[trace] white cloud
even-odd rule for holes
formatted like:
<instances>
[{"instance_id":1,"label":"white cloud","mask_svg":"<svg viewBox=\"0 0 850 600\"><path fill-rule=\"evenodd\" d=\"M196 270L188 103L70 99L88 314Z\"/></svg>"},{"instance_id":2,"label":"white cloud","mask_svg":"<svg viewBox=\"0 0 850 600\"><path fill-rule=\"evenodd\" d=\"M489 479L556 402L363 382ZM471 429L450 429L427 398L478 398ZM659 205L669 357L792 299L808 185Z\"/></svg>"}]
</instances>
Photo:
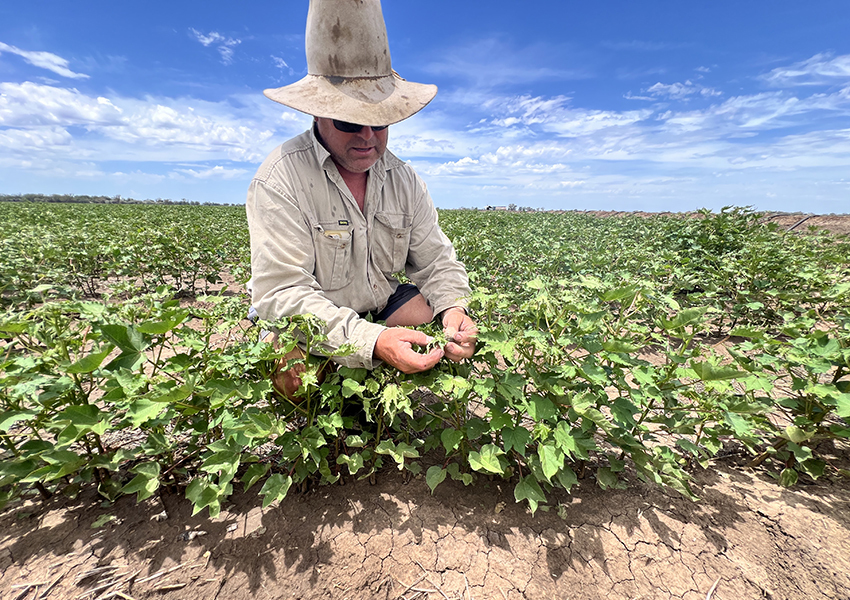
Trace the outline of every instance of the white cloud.
<instances>
[{"instance_id":1,"label":"white cloud","mask_svg":"<svg viewBox=\"0 0 850 600\"><path fill-rule=\"evenodd\" d=\"M420 167L426 173L433 176L447 176L470 175L489 176L496 173L499 177L509 176L514 177L528 175L548 175L565 172L571 170L568 166L559 162L547 162L545 158L550 158L554 155L565 155L570 151L550 145L546 147L502 146L492 151L483 153L476 158L467 156L455 161L451 161ZM535 160L541 158L545 160Z\"/></svg>"},{"instance_id":2,"label":"white cloud","mask_svg":"<svg viewBox=\"0 0 850 600\"><path fill-rule=\"evenodd\" d=\"M772 92L733 97L720 104L714 105L705 110L672 113L666 121L667 125L685 131L710 130L716 137L739 133L743 130L754 130L765 131L793 125L803 117L810 120L812 113L824 111L843 116L850 116L850 85L832 94L817 94L802 98L783 92Z\"/></svg>"},{"instance_id":3,"label":"white cloud","mask_svg":"<svg viewBox=\"0 0 850 600\"><path fill-rule=\"evenodd\" d=\"M220 166L215 166L210 168L202 170L194 169L175 169L176 173L186 175L192 178L206 180L212 179L221 180L229 180L243 178L250 175L251 171L244 169L230 169Z\"/></svg>"},{"instance_id":4,"label":"white cloud","mask_svg":"<svg viewBox=\"0 0 850 600\"><path fill-rule=\"evenodd\" d=\"M428 73L471 81L477 88L486 89L503 85L514 85L539 81L556 81L586 79L591 77L590 71L581 63L575 52L568 51L565 47L540 43L532 43L522 47L517 47L499 37L475 39L460 47L452 47L422 68ZM576 66L565 66L558 58L565 55L575 57Z\"/></svg>"},{"instance_id":5,"label":"white cloud","mask_svg":"<svg viewBox=\"0 0 850 600\"><path fill-rule=\"evenodd\" d=\"M18 155L30 154L35 150L46 148L52 149L62 146L69 146L72 142L72 137L68 131L60 127L47 127L32 129L12 129L0 130L0 148L6 148Z\"/></svg>"},{"instance_id":6,"label":"white cloud","mask_svg":"<svg viewBox=\"0 0 850 600\"><path fill-rule=\"evenodd\" d=\"M68 68L69 61L53 53L41 51L28 51L0 42L0 55L4 52L18 55L31 65L48 70L52 72L67 78L78 79L88 79L89 75L74 72Z\"/></svg>"},{"instance_id":7,"label":"white cloud","mask_svg":"<svg viewBox=\"0 0 850 600\"><path fill-rule=\"evenodd\" d=\"M566 137L580 137L590 135L608 129L620 128L636 124L652 115L652 110L612 111L580 109L567 106L570 98L562 96L548 98L527 96L519 97L504 97L490 102L488 108L499 116L484 121L485 125L508 129L525 128L538 128L544 132Z\"/></svg>"},{"instance_id":8,"label":"white cloud","mask_svg":"<svg viewBox=\"0 0 850 600\"><path fill-rule=\"evenodd\" d=\"M300 120L279 120L279 113L270 106L256 106L248 100L240 113L227 101L215 103L187 99L103 97L88 96L76 90L25 82L21 84L0 83L0 125L11 128L5 131L6 136L41 136L44 140L53 139L46 133L34 133L45 128L54 136L60 131L75 127L82 128L83 132L73 134L79 145L89 148L89 159L100 153L100 160L179 160L189 151L193 158L209 160L217 157L240 161L260 161L264 157L275 134L271 126L274 120L300 129ZM118 141L118 146L107 144Z\"/></svg>"},{"instance_id":9,"label":"white cloud","mask_svg":"<svg viewBox=\"0 0 850 600\"><path fill-rule=\"evenodd\" d=\"M66 126L77 125L102 126L121 123L122 111L106 98L86 96L75 89L36 84L31 82L18 83L0 83L0 124L9 127L26 127L59 125Z\"/></svg>"},{"instance_id":10,"label":"white cloud","mask_svg":"<svg viewBox=\"0 0 850 600\"><path fill-rule=\"evenodd\" d=\"M686 100L690 97L696 95L706 97L720 96L723 93L714 89L696 84L687 79L684 83L663 84L659 82L644 90L654 98L666 97L670 99L679 100Z\"/></svg>"},{"instance_id":11,"label":"white cloud","mask_svg":"<svg viewBox=\"0 0 850 600\"><path fill-rule=\"evenodd\" d=\"M786 67L776 68L761 78L773 86L799 86L841 83L850 81L850 54L834 57L829 53L819 53L808 59Z\"/></svg>"},{"instance_id":12,"label":"white cloud","mask_svg":"<svg viewBox=\"0 0 850 600\"><path fill-rule=\"evenodd\" d=\"M287 71L290 76L295 74L294 68L293 70L284 59L273 55L270 57L277 68L283 71Z\"/></svg>"},{"instance_id":13,"label":"white cloud","mask_svg":"<svg viewBox=\"0 0 850 600\"><path fill-rule=\"evenodd\" d=\"M196 40L200 42L204 47L215 46L221 56L223 64L227 65L232 64L234 51L235 47L241 43L240 39L230 38L212 30L209 34L205 34L193 28L189 28Z\"/></svg>"}]
</instances>

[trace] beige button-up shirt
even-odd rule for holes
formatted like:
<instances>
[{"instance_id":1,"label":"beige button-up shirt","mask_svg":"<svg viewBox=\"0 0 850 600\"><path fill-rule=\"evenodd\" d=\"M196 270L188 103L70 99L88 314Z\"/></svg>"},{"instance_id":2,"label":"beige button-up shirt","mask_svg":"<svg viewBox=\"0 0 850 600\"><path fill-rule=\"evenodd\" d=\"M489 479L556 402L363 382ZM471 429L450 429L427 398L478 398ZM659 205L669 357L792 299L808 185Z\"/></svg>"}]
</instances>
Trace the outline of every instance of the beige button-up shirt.
<instances>
[{"instance_id":1,"label":"beige button-up shirt","mask_svg":"<svg viewBox=\"0 0 850 600\"><path fill-rule=\"evenodd\" d=\"M312 129L274 149L261 166L250 185L247 198L247 212L251 242L253 304L262 319L271 320L289 315L312 313L327 323L325 350L334 350L349 342L358 348L353 355L333 359L344 366L373 368L381 362L373 357L374 344L385 326L362 319L358 314L381 311L399 284L394 274L404 272L429 302L435 315L452 306L465 306L470 292L467 274L438 223L437 213L426 187L412 168L388 152L370 169L363 213L348 189L329 153L318 141Z\"/></svg>"}]
</instances>

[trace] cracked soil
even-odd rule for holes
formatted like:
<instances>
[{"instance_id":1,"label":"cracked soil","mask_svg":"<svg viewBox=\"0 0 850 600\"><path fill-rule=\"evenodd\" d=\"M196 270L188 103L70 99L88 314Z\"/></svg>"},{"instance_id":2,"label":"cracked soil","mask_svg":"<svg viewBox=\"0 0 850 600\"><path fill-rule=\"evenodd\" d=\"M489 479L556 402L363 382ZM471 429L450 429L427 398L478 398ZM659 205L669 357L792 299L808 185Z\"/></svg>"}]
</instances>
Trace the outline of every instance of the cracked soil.
<instances>
[{"instance_id":1,"label":"cracked soil","mask_svg":"<svg viewBox=\"0 0 850 600\"><path fill-rule=\"evenodd\" d=\"M510 483L481 478L469 488L448 479L431 494L422 477L407 481L395 468L381 472L375 485L359 480L292 493L281 503L263 510L255 489L233 497L217 519L210 519L205 512L191 517L191 505L175 492L138 504L129 496L106 508L93 493L12 507L3 513L0 540L0 599L155 598L165 600L322 599L629 599L740 600L754 598L848 600L850 590L850 481L834 478L785 490L764 473L747 470L730 457L695 473L696 503L663 489L633 480L628 489L603 491L590 479L583 480L571 493L553 497L549 509L531 515L524 504L515 504ZM102 527L91 527L103 515L114 518ZM847 448L835 448L839 462L846 462Z\"/></svg>"}]
</instances>

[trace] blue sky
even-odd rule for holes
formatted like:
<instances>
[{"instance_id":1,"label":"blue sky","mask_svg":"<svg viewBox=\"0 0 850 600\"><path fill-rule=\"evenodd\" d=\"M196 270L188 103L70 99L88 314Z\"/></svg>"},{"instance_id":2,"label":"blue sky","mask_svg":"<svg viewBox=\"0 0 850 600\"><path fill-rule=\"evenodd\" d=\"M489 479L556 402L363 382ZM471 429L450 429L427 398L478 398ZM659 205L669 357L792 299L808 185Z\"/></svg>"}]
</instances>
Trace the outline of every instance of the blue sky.
<instances>
[{"instance_id":1,"label":"blue sky","mask_svg":"<svg viewBox=\"0 0 850 600\"><path fill-rule=\"evenodd\" d=\"M680 211L738 205L760 210L850 214L850 4L845 0L791 1L633 2L383 0L394 68L407 79L440 86L436 99L415 117L391 127L389 149L415 167L428 184L437 207L448 208L511 204L549 209ZM261 90L294 82L306 74L304 31L308 0L239 2L110 2L45 0L37 2L4 2L0 8L0 193L65 193L243 203L248 184L259 163L276 145L308 128L310 118L266 99Z\"/></svg>"}]
</instances>

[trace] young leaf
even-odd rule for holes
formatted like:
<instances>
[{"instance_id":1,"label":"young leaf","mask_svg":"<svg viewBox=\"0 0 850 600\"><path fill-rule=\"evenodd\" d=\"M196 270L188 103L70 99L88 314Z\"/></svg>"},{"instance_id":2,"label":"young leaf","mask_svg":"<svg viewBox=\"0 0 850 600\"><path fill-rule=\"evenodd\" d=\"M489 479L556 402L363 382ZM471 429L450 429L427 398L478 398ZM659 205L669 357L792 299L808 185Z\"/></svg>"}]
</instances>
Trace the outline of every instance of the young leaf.
<instances>
[{"instance_id":1,"label":"young leaf","mask_svg":"<svg viewBox=\"0 0 850 600\"><path fill-rule=\"evenodd\" d=\"M285 498L293 482L292 477L288 475L285 477L280 474L273 474L268 478L259 493L264 497L262 507L267 508L272 502L279 501Z\"/></svg>"},{"instance_id":2,"label":"young leaf","mask_svg":"<svg viewBox=\"0 0 850 600\"><path fill-rule=\"evenodd\" d=\"M426 472L425 481L431 490L432 496L436 487L446 479L447 471L438 465L432 465Z\"/></svg>"},{"instance_id":3,"label":"young leaf","mask_svg":"<svg viewBox=\"0 0 850 600\"><path fill-rule=\"evenodd\" d=\"M553 476L564 467L565 456L563 452L552 444L538 444L538 455L540 459L543 472L547 479L551 481L552 476Z\"/></svg>"},{"instance_id":4,"label":"young leaf","mask_svg":"<svg viewBox=\"0 0 850 600\"><path fill-rule=\"evenodd\" d=\"M255 463L250 466L240 480L243 481L244 491L248 490L264 476L270 469L270 465L266 464Z\"/></svg>"},{"instance_id":5,"label":"young leaf","mask_svg":"<svg viewBox=\"0 0 850 600\"><path fill-rule=\"evenodd\" d=\"M456 449L463 438L463 432L455 429L443 429L440 434L440 438L446 452L449 453Z\"/></svg>"},{"instance_id":6,"label":"young leaf","mask_svg":"<svg viewBox=\"0 0 850 600\"><path fill-rule=\"evenodd\" d=\"M67 373L76 374L91 373L101 365L103 361L113 349L115 347L110 344L98 351L90 353L89 355L69 365L65 370Z\"/></svg>"},{"instance_id":7,"label":"young leaf","mask_svg":"<svg viewBox=\"0 0 850 600\"><path fill-rule=\"evenodd\" d=\"M536 512L539 503L546 500L545 495L534 477L530 475L520 481L515 488L514 493L516 502L518 503L524 500L528 502L533 514Z\"/></svg>"},{"instance_id":8,"label":"young leaf","mask_svg":"<svg viewBox=\"0 0 850 600\"><path fill-rule=\"evenodd\" d=\"M505 469L498 458L505 453L493 444L486 444L481 448L481 452L470 451L468 458L471 469L481 472L488 472L496 474L503 474Z\"/></svg>"}]
</instances>

